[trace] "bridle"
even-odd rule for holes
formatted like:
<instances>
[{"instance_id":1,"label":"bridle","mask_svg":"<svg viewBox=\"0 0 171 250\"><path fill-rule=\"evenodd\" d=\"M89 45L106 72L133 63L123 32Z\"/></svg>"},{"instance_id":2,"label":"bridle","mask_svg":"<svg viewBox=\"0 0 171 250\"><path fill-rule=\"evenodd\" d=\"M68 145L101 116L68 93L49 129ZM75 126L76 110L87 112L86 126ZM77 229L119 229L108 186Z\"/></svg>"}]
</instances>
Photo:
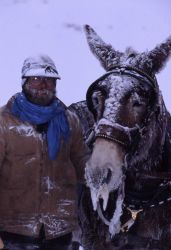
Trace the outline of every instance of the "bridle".
<instances>
[{"instance_id":1,"label":"bridle","mask_svg":"<svg viewBox=\"0 0 171 250\"><path fill-rule=\"evenodd\" d=\"M135 146L139 139L145 132L147 123L156 110L151 110L146 116L141 126L142 127L137 126L130 128L125 127L119 124L114 124L110 125L102 124L97 125L93 140L96 140L96 138L103 138L110 141L117 143L124 147L128 149L132 146L132 141L134 141L134 146ZM145 72L141 70L131 66L115 65L113 65L108 72L91 84L87 92L87 100L88 108L91 110L92 105L91 100L89 97L90 93L94 91L97 87L100 80L101 81L111 74L118 75L126 75L131 76L139 80L142 80L146 82L152 86L156 95L159 93L157 81L154 75L153 77L152 77Z\"/></svg>"},{"instance_id":2,"label":"bridle","mask_svg":"<svg viewBox=\"0 0 171 250\"><path fill-rule=\"evenodd\" d=\"M104 123L99 123L94 134L94 139L91 134L91 140L95 140L98 138L103 138L112 142L116 143L129 150L132 146L132 145L136 146L140 138L147 130L147 124L153 115L157 113L157 106L153 109L147 114L145 119L141 126L136 126L132 128L126 128L119 124L115 124L109 125ZM125 200L124 205L125 209L130 212L130 219L124 223L121 227L121 231L127 231L134 223L137 217L138 213L143 211L146 209L151 208L162 205L171 201L170 191L171 187L171 174L168 178L168 174L167 176L162 178L158 185L156 186L158 191L157 195L150 200L147 207L147 202L145 205L135 206L134 202L131 203L129 198ZM122 75L128 75L141 80L141 79L149 84L154 89L154 93L156 93L156 96L159 96L159 91L157 81L155 77L156 76L152 77L143 71L133 67L127 66L115 65L104 75L95 81L89 88L87 92L87 101L91 91L93 91L97 86L99 81L101 81L111 74ZM162 133L161 143L164 144L167 123L167 119L165 106L162 101L162 106L164 110L163 115L163 120L162 127L163 135ZM99 208L98 214L104 223L109 226L110 222L106 220L101 210ZM168 193L163 201L163 192ZM155 180L159 177L154 174L152 176ZM148 174L145 178L149 178ZM89 106L92 103L88 103ZM141 199L141 204L143 203Z\"/></svg>"},{"instance_id":3,"label":"bridle","mask_svg":"<svg viewBox=\"0 0 171 250\"><path fill-rule=\"evenodd\" d=\"M113 126L102 124L101 123L98 127L97 131L98 131L95 135L95 139L99 138L103 138L107 140L111 141L120 145L126 149L128 150L132 145L133 138L134 140L134 146L136 145L140 137L140 135L142 135L145 130L145 126L141 127L143 128L136 127L128 129L125 130L123 126L119 126L119 124L114 124Z\"/></svg>"}]
</instances>

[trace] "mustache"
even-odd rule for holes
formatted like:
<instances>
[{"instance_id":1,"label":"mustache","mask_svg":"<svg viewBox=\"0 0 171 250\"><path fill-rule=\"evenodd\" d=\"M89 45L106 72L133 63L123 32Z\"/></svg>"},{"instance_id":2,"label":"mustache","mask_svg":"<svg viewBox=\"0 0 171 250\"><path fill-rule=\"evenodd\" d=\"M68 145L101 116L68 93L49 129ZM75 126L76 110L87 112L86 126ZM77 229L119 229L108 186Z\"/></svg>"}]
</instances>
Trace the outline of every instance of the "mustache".
<instances>
[{"instance_id":1,"label":"mustache","mask_svg":"<svg viewBox=\"0 0 171 250\"><path fill-rule=\"evenodd\" d=\"M31 89L29 90L33 95L37 96L35 95L44 94L45 94L49 96L56 94L56 91L51 91L46 89L40 90Z\"/></svg>"},{"instance_id":2,"label":"mustache","mask_svg":"<svg viewBox=\"0 0 171 250\"><path fill-rule=\"evenodd\" d=\"M56 89L52 90L43 89L39 90L31 88L29 87L31 86L25 85L23 89L23 91L28 99L30 101L34 103L40 105L44 105L42 106L50 104L54 99L56 95Z\"/></svg>"}]
</instances>

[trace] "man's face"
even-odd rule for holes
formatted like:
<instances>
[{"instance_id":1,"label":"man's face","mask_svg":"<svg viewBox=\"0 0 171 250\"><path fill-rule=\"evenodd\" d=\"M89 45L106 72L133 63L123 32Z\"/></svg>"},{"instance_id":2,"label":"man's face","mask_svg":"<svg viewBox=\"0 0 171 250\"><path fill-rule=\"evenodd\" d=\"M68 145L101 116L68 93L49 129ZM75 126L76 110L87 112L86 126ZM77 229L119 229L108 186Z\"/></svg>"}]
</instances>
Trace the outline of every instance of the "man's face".
<instances>
[{"instance_id":1,"label":"man's face","mask_svg":"<svg viewBox=\"0 0 171 250\"><path fill-rule=\"evenodd\" d=\"M54 78L40 77L36 77L28 77L26 82L23 87L23 90L28 100L35 104L37 104L43 106L49 105L54 99L56 95L56 79Z\"/></svg>"}]
</instances>

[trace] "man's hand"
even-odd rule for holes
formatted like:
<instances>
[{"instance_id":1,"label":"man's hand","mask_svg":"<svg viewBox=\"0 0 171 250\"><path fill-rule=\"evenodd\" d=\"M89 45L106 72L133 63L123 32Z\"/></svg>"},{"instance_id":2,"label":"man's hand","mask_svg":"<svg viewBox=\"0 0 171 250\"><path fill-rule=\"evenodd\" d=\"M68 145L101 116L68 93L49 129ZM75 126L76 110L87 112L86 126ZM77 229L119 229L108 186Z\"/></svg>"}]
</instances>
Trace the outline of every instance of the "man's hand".
<instances>
[{"instance_id":1,"label":"man's hand","mask_svg":"<svg viewBox=\"0 0 171 250\"><path fill-rule=\"evenodd\" d=\"M0 237L0 249L4 249L4 245L2 239Z\"/></svg>"}]
</instances>

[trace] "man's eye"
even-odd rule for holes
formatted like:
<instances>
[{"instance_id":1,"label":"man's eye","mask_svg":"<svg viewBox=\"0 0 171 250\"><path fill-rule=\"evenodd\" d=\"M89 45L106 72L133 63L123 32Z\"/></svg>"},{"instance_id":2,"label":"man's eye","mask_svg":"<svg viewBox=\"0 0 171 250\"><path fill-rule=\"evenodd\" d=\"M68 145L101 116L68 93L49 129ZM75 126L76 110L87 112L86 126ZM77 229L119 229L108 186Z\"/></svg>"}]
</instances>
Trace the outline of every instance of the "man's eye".
<instances>
[{"instance_id":1,"label":"man's eye","mask_svg":"<svg viewBox=\"0 0 171 250\"><path fill-rule=\"evenodd\" d=\"M48 83L51 83L52 81L52 79L45 78L47 79L44 80Z\"/></svg>"},{"instance_id":2,"label":"man's eye","mask_svg":"<svg viewBox=\"0 0 171 250\"><path fill-rule=\"evenodd\" d=\"M34 77L34 79L33 77L31 81L34 83L36 83L40 82L40 79L38 77Z\"/></svg>"}]
</instances>

